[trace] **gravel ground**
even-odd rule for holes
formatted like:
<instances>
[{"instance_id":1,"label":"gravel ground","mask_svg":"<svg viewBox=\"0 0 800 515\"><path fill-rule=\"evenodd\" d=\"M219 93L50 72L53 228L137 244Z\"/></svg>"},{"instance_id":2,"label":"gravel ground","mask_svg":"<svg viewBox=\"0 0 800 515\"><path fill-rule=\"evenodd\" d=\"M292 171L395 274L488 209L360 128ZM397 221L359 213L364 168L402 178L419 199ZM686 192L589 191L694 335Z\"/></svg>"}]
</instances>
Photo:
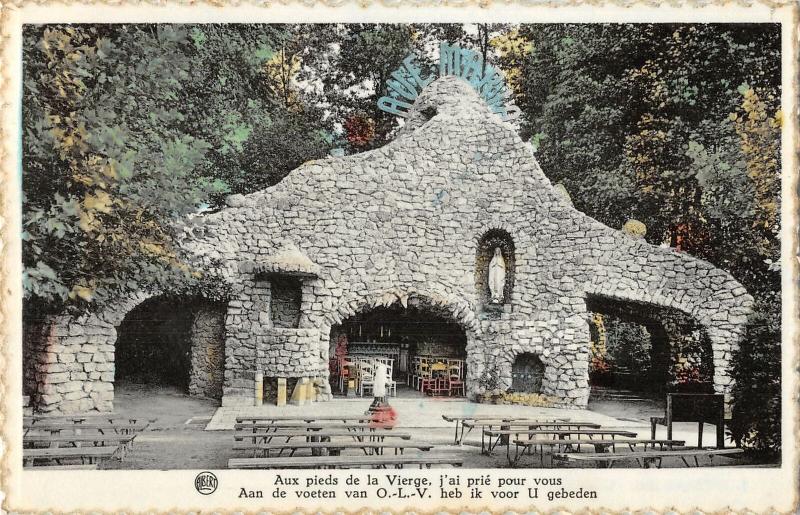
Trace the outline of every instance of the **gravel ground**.
<instances>
[{"instance_id":1,"label":"gravel ground","mask_svg":"<svg viewBox=\"0 0 800 515\"><path fill-rule=\"evenodd\" d=\"M203 430L217 411L217 401L193 398L174 389L136 385L120 385L116 392L116 413L153 421L146 430L138 435L131 451L123 461L114 460L104 463L102 469L149 469L164 470L187 469L222 469L227 467L227 459L245 456L232 451L233 430L209 431ZM402 430L411 434L414 441L428 442L437 446L430 453L437 455L451 455L464 459L464 468L509 468L504 447L496 449L491 457L480 453L480 433L476 431L466 437L463 445L453 445L453 427L438 420L429 424L437 427L411 427L403 426ZM628 421L638 431L642 431L641 425L648 417L664 408L638 403L631 405L608 401L592 402L590 407L595 413L583 412L588 418L599 416L597 412L616 417L622 422ZM517 466L531 468L549 468L553 466L546 454L543 461L537 456L523 456ZM717 456L714 460L714 465L747 464L744 460ZM681 466L680 460L665 460L664 467ZM615 467L636 466L634 462L624 462ZM708 434L713 436L713 429L709 426ZM352 404L353 410L359 405ZM356 454L362 451L352 450ZM406 454L417 452L410 450Z\"/></svg>"}]
</instances>

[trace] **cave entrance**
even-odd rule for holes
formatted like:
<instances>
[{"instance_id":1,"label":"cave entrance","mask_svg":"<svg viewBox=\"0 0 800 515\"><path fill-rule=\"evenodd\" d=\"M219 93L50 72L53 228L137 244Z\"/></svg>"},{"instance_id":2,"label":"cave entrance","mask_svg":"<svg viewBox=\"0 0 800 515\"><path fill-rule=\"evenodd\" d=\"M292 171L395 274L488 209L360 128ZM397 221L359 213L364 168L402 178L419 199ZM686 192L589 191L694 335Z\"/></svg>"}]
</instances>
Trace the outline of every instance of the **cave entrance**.
<instances>
[{"instance_id":1,"label":"cave entrance","mask_svg":"<svg viewBox=\"0 0 800 515\"><path fill-rule=\"evenodd\" d=\"M399 303L365 310L345 320L331 329L331 374L334 391L345 393L348 379L353 379L357 385L366 373L367 366L358 365L361 361L379 358L391 359L392 375L399 396L415 396L428 395L462 397L466 395L466 347L467 339L464 329L457 323L453 321L445 310L430 307L412 299L406 308Z\"/></svg>"}]
</instances>

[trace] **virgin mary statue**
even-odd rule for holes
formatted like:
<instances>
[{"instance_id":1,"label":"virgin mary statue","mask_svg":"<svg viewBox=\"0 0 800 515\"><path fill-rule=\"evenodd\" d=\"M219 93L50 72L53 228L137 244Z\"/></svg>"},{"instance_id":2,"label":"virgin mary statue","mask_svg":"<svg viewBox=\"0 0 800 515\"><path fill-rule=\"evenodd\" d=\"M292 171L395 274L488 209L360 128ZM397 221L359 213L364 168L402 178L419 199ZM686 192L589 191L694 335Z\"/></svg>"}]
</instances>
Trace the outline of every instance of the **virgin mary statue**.
<instances>
[{"instance_id":1,"label":"virgin mary statue","mask_svg":"<svg viewBox=\"0 0 800 515\"><path fill-rule=\"evenodd\" d=\"M506 264L501 252L500 246L494 249L494 254L489 265L489 286L492 303L503 303L504 297L504 292L506 273Z\"/></svg>"}]
</instances>

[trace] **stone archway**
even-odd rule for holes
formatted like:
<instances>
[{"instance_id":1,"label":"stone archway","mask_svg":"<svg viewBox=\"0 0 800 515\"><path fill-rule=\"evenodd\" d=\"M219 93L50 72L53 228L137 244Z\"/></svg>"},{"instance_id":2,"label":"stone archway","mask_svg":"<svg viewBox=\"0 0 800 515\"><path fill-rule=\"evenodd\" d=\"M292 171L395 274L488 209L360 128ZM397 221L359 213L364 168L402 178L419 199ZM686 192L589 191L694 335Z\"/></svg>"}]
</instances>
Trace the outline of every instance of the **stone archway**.
<instances>
[{"instance_id":1,"label":"stone archway","mask_svg":"<svg viewBox=\"0 0 800 515\"><path fill-rule=\"evenodd\" d=\"M477 364L479 357L477 352L478 338L481 332L479 321L468 302L458 297L442 295L434 292L415 289L392 289L375 292L359 297L351 297L340 302L333 312L327 316L329 334L333 334L335 330L348 320L363 314L387 309L402 310L414 310L437 319L436 323L461 333L461 339L456 346L447 351L465 357L466 371ZM328 356L335 358L336 341L332 338L327 343ZM468 394L471 386L468 374L465 374L467 382L464 394Z\"/></svg>"},{"instance_id":2,"label":"stone archway","mask_svg":"<svg viewBox=\"0 0 800 515\"><path fill-rule=\"evenodd\" d=\"M221 400L224 370L224 324L225 306L196 297L157 296L148 298L130 310L116 328L115 357L115 383L124 382L171 387L190 395Z\"/></svg>"},{"instance_id":3,"label":"stone archway","mask_svg":"<svg viewBox=\"0 0 800 515\"><path fill-rule=\"evenodd\" d=\"M138 306L159 295L151 293L138 292L120 300L112 307L103 312L75 316L61 315L48 317L35 326L35 334L27 334L25 342L26 359L24 366L25 388L31 398L31 403L35 412L68 414L92 411L108 412L113 410L116 368L116 346L119 334L118 330L126 316ZM209 331L224 334L219 326L224 324L224 308L220 308L212 313L207 310L198 310L192 322L192 332L201 339L209 337ZM200 381L196 387L188 389L191 395L219 398L214 388ZM204 361L208 355L197 351L192 357L194 368L194 360ZM28 371L35 370L35 374Z\"/></svg>"},{"instance_id":4,"label":"stone archway","mask_svg":"<svg viewBox=\"0 0 800 515\"><path fill-rule=\"evenodd\" d=\"M587 310L592 314L593 322L597 315L609 317L612 328L621 328L614 336L604 335L608 340L604 342L604 351L609 359L604 363L608 377L618 376L610 382L615 386L640 392L661 393L665 391L707 392L714 391L715 386L716 368L721 365L715 361L710 338L702 325L687 314L675 308L649 303L624 300L598 295L588 295L586 299ZM596 354L593 358L593 367L602 359ZM599 336L594 332L593 341ZM621 341L607 341L616 338Z\"/></svg>"}]
</instances>

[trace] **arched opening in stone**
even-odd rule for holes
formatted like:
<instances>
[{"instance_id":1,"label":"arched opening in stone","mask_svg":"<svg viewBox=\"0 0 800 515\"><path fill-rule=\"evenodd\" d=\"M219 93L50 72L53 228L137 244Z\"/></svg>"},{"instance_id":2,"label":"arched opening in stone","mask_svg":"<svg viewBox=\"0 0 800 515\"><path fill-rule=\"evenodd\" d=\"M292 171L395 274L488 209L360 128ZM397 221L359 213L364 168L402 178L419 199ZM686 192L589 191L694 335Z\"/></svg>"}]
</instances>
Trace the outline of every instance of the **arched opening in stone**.
<instances>
[{"instance_id":1,"label":"arched opening in stone","mask_svg":"<svg viewBox=\"0 0 800 515\"><path fill-rule=\"evenodd\" d=\"M295 277L283 276L285 277L275 275L270 280L271 292L270 315L274 327L291 328L298 328L301 312L302 292L302 283L300 279Z\"/></svg>"},{"instance_id":2,"label":"arched opening in stone","mask_svg":"<svg viewBox=\"0 0 800 515\"><path fill-rule=\"evenodd\" d=\"M344 363L354 363L361 358L382 357L391 359L393 376L399 396L418 396L425 394L462 397L466 395L466 351L467 337L464 330L445 309L433 307L411 298L406 308L398 302L388 306L381 306L362 311L333 326L330 335L330 364L332 391L343 395L347 379L342 376L353 376L355 366L342 371ZM423 382L421 375L442 379L434 385L432 381ZM428 391L435 388L435 392Z\"/></svg>"},{"instance_id":3,"label":"arched opening in stone","mask_svg":"<svg viewBox=\"0 0 800 515\"><path fill-rule=\"evenodd\" d=\"M529 393L541 393L542 384L544 376L545 369L544 365L539 357L532 353L522 353L517 355L512 365L512 388L514 392Z\"/></svg>"},{"instance_id":4,"label":"arched opening in stone","mask_svg":"<svg viewBox=\"0 0 800 515\"><path fill-rule=\"evenodd\" d=\"M513 239L507 231L500 229L490 229L480 237L476 248L475 269L475 287L481 309L489 313L502 310L503 306L510 304L515 282L515 247ZM490 265L498 247L505 265L505 280L501 299L492 299L490 283Z\"/></svg>"},{"instance_id":5,"label":"arched opening in stone","mask_svg":"<svg viewBox=\"0 0 800 515\"><path fill-rule=\"evenodd\" d=\"M129 312L118 327L115 349L115 382L118 386L136 388L137 384L149 387L163 387L194 396L221 399L225 363L224 342L225 305L194 298L181 298L162 296L146 300Z\"/></svg>"},{"instance_id":6,"label":"arched opening in stone","mask_svg":"<svg viewBox=\"0 0 800 515\"><path fill-rule=\"evenodd\" d=\"M680 311L651 304L624 301L598 296L592 296L587 299L587 307L590 313L589 325L591 341L591 354L589 374L593 397L608 395L627 397L630 393L659 398L666 392L713 393L713 356L710 339L702 327L686 314Z\"/></svg>"}]
</instances>

